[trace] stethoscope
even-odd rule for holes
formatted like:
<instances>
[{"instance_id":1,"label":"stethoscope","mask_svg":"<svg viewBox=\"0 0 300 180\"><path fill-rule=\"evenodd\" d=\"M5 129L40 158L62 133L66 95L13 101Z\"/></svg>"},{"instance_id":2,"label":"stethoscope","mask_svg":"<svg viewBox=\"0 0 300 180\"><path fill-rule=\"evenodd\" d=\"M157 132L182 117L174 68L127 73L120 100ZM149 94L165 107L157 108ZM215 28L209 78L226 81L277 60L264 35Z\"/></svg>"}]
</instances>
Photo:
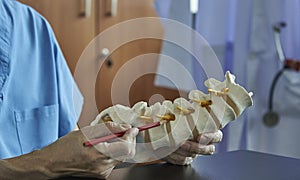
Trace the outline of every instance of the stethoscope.
<instances>
[{"instance_id":1,"label":"stethoscope","mask_svg":"<svg viewBox=\"0 0 300 180\"><path fill-rule=\"evenodd\" d=\"M276 126L279 122L280 117L278 113L273 110L273 98L276 85L279 79L286 70L292 70L299 71L300 69L300 61L298 61L294 59L287 59L284 54L283 49L281 45L280 34L281 29L285 27L287 23L283 22L282 22L275 24L273 27L274 36L275 40L276 50L278 54L280 62L283 64L283 67L277 72L272 81L268 100L268 111L264 114L263 119L263 123L268 127L272 127Z\"/></svg>"}]
</instances>

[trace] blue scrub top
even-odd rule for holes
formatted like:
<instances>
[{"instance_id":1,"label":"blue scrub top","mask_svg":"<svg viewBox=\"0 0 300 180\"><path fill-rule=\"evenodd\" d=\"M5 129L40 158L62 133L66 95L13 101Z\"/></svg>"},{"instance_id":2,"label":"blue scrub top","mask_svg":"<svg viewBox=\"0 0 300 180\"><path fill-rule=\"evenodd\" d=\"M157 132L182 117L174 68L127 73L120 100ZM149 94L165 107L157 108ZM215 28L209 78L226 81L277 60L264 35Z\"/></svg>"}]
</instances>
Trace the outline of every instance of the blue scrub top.
<instances>
[{"instance_id":1,"label":"blue scrub top","mask_svg":"<svg viewBox=\"0 0 300 180\"><path fill-rule=\"evenodd\" d=\"M43 147L53 142L62 136L68 133L75 128L82 107L83 99L69 70L52 30L47 21L31 8L13 0L0 0L0 158L8 158L24 154Z\"/></svg>"}]
</instances>

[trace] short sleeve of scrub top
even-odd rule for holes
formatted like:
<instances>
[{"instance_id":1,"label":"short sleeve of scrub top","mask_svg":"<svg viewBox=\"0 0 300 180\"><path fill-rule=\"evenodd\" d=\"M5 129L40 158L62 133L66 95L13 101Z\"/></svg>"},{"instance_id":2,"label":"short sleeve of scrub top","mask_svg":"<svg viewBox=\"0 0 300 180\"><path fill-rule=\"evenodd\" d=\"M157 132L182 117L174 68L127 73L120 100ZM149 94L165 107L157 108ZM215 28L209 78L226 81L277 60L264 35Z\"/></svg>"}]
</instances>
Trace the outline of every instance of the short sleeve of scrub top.
<instances>
[{"instance_id":1,"label":"short sleeve of scrub top","mask_svg":"<svg viewBox=\"0 0 300 180\"><path fill-rule=\"evenodd\" d=\"M48 145L56 140L60 137L65 135L74 129L81 111L83 102L83 98L74 80L56 40L53 32L47 21L31 8L13 0L0 0L0 158L8 158L28 153Z\"/></svg>"}]
</instances>

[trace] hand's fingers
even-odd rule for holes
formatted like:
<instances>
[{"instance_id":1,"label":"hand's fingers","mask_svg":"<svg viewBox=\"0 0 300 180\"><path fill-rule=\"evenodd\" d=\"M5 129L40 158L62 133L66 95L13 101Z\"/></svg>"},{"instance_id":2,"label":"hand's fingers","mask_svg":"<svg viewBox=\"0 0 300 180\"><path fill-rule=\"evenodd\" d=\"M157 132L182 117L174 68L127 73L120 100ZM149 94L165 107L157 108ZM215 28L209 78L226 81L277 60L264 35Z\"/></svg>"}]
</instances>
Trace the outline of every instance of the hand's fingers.
<instances>
[{"instance_id":1,"label":"hand's fingers","mask_svg":"<svg viewBox=\"0 0 300 180\"><path fill-rule=\"evenodd\" d=\"M218 130L217 132L211 133L207 133L199 134L199 136L197 138L197 142L198 142L203 145L208 145L214 143L218 143L222 140L223 136L223 135L222 131Z\"/></svg>"},{"instance_id":2,"label":"hand's fingers","mask_svg":"<svg viewBox=\"0 0 300 180\"><path fill-rule=\"evenodd\" d=\"M213 154L215 150L215 146L213 145L203 145L196 142L190 141L186 141L185 143L181 145L181 149L182 149L191 153L206 155L208 155Z\"/></svg>"},{"instance_id":3,"label":"hand's fingers","mask_svg":"<svg viewBox=\"0 0 300 180\"><path fill-rule=\"evenodd\" d=\"M121 132L128 130L131 126L127 124L120 124L112 122L106 122L108 123L103 123L97 124L93 126L88 126L81 129L82 132L88 140L101 137L112 134L112 133Z\"/></svg>"},{"instance_id":4,"label":"hand's fingers","mask_svg":"<svg viewBox=\"0 0 300 180\"><path fill-rule=\"evenodd\" d=\"M196 155L196 153L194 153L184 150L186 149L180 148L176 151L177 154L187 157L195 157Z\"/></svg>"},{"instance_id":5,"label":"hand's fingers","mask_svg":"<svg viewBox=\"0 0 300 180\"><path fill-rule=\"evenodd\" d=\"M186 157L195 157L196 155L196 153L190 151L186 148L182 147L183 146L190 146L188 145L183 145L188 142L186 141L175 151L176 153Z\"/></svg>"},{"instance_id":6,"label":"hand's fingers","mask_svg":"<svg viewBox=\"0 0 300 180\"><path fill-rule=\"evenodd\" d=\"M176 153L173 153L171 154L165 158L163 159L166 161L173 164L180 165L187 165L192 163L193 159L192 157L185 157Z\"/></svg>"},{"instance_id":7,"label":"hand's fingers","mask_svg":"<svg viewBox=\"0 0 300 180\"><path fill-rule=\"evenodd\" d=\"M135 150L136 144L135 140L138 133L138 129L136 128L131 128L133 129L129 129L122 138L115 142L109 143L108 142L100 143L94 146L94 147L102 153L114 159L121 160L121 161L128 158L132 158L135 154Z\"/></svg>"},{"instance_id":8,"label":"hand's fingers","mask_svg":"<svg viewBox=\"0 0 300 180\"><path fill-rule=\"evenodd\" d=\"M118 132L122 132L126 131L131 128L131 125L127 124L121 124L113 122L108 122L104 123L111 132L114 133Z\"/></svg>"},{"instance_id":9,"label":"hand's fingers","mask_svg":"<svg viewBox=\"0 0 300 180\"><path fill-rule=\"evenodd\" d=\"M135 155L135 143L131 142L121 141L117 141L119 142L107 143L108 142L101 143L96 145L95 148L105 155L113 159L120 160L118 161L123 161L124 159L131 158Z\"/></svg>"},{"instance_id":10,"label":"hand's fingers","mask_svg":"<svg viewBox=\"0 0 300 180\"><path fill-rule=\"evenodd\" d=\"M123 136L122 139L126 140L127 141L132 142L134 141L135 143L135 139L139 132L138 128L132 128L127 131L126 132Z\"/></svg>"}]
</instances>

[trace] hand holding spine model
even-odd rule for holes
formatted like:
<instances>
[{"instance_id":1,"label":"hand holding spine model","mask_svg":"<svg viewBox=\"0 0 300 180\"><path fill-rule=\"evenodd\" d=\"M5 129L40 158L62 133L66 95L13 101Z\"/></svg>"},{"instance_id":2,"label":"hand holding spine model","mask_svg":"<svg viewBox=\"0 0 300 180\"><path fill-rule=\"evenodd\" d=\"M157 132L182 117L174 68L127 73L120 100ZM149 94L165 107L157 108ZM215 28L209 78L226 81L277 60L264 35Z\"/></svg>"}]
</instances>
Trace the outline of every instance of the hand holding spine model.
<instances>
[{"instance_id":1,"label":"hand holding spine model","mask_svg":"<svg viewBox=\"0 0 300 180\"><path fill-rule=\"evenodd\" d=\"M211 132L215 132L220 129L225 127L228 123L240 116L245 109L253 104L251 97L253 93L249 93L242 87L235 83L235 76L226 71L225 77L225 81L221 82L212 78L208 79L205 84L208 88L209 95L197 90L192 90L189 94L189 101L183 98L177 98L172 102L168 100L153 105L148 107L146 102L137 102L132 108L121 105L116 105L103 110L91 124L95 124L108 121L113 121L119 123L126 123L136 127L159 121L162 123L159 127L153 128L140 133L143 137L148 148L155 150L162 147L176 147L186 140L196 138L199 133Z\"/></svg>"}]
</instances>

